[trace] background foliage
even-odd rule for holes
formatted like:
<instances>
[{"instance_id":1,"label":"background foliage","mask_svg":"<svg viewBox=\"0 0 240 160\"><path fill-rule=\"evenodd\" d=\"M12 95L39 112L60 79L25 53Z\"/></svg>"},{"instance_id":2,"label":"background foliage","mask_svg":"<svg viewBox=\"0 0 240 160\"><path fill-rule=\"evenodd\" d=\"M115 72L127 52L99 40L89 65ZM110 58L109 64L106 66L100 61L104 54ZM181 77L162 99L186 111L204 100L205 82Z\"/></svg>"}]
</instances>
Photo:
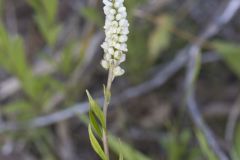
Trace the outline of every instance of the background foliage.
<instances>
[{"instance_id":1,"label":"background foliage","mask_svg":"<svg viewBox=\"0 0 240 160\"><path fill-rule=\"evenodd\" d=\"M92 151L88 136L86 122L88 121L84 115L75 116L63 121L58 121L42 127L33 127L36 125L43 124L45 119L34 119L38 117L73 108L77 104L81 104L87 100L85 90L89 89L94 97L102 96L102 85L106 80L106 74L99 64L102 55L102 51L99 46L103 39L103 27L104 20L101 0L0 0L0 125L0 159L25 160L56 160L60 159L64 160L97 159L97 155ZM177 75L173 76L163 87L152 90L141 96L111 106L109 117L110 143L112 159L117 159L120 153L127 160L183 160L200 160L204 159L217 160L216 156L209 147L206 138L192 122L186 110L184 100L184 75L181 70ZM127 74L115 81L113 87L113 96L132 87L147 81L176 56L179 50L195 41L197 36L216 14L212 8L219 8L224 0L164 0L160 1L152 0L126 0L130 25L129 50L125 66ZM204 118L216 135L221 147L235 160L240 160L240 125L238 117L232 142L224 141L224 134L229 115L233 109L240 108L238 97L239 91L240 65L239 30L239 17L235 16L233 20L222 29L218 35L205 43L202 49L202 56L211 62L202 65L197 85L197 96L201 112ZM5 124L15 124L4 132ZM91 119L96 123L100 122L95 119ZM121 138L120 144L116 136Z\"/></svg>"}]
</instances>

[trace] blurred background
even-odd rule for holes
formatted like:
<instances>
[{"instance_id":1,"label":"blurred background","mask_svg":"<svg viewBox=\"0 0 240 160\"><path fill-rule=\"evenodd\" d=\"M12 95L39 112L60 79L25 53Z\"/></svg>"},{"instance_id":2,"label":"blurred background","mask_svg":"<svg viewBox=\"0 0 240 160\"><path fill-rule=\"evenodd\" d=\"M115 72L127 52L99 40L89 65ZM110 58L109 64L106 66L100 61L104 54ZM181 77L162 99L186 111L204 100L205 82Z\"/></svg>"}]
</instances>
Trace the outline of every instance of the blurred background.
<instances>
[{"instance_id":1,"label":"blurred background","mask_svg":"<svg viewBox=\"0 0 240 160\"><path fill-rule=\"evenodd\" d=\"M110 136L111 159L117 159L118 152L123 153L124 159L131 160L240 160L240 94L239 90L240 66L240 23L239 0L125 0L130 24L127 59L123 66L127 73L114 81L112 92L113 97L108 117ZM100 65L103 52L100 46L104 39L104 15L102 9L103 5L101 0L0 0L0 160L99 160L91 147L86 126L88 106L85 92L87 88L95 98L102 102L102 90L107 78L107 73ZM119 147L119 137L122 145Z\"/></svg>"}]
</instances>

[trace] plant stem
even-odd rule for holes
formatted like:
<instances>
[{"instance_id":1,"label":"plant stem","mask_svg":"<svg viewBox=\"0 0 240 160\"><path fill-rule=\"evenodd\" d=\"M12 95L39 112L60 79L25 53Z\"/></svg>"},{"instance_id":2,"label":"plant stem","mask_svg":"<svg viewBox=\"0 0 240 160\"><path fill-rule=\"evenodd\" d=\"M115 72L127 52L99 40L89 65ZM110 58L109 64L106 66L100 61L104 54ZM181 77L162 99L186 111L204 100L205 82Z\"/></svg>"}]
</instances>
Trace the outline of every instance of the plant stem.
<instances>
[{"instance_id":1,"label":"plant stem","mask_svg":"<svg viewBox=\"0 0 240 160\"><path fill-rule=\"evenodd\" d=\"M104 151L106 155L108 160L109 160L109 153L108 140L107 125L106 123L106 127L107 128L103 129L103 135L102 139L103 143ZM110 67L109 69L108 78L106 90L108 92L110 92L113 79L114 79L113 72L113 67ZM103 111L106 121L107 124L107 112L110 101L110 96L109 98L105 98L104 100Z\"/></svg>"}]
</instances>

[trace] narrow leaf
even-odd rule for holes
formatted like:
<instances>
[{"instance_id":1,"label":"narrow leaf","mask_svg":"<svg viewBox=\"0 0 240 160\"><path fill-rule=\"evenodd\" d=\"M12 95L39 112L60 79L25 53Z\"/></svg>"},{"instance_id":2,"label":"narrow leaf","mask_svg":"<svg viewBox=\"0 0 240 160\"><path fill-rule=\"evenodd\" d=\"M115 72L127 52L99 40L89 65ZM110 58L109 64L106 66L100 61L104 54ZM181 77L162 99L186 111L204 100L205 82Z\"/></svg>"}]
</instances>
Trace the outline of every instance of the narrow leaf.
<instances>
[{"instance_id":1,"label":"narrow leaf","mask_svg":"<svg viewBox=\"0 0 240 160\"><path fill-rule=\"evenodd\" d=\"M170 44L171 36L171 32L170 32L173 26L173 22L172 17L168 16L164 15L166 16L161 16L156 19L157 23L158 22L156 27L150 35L148 43L149 51L149 57L150 61L153 61L157 59Z\"/></svg>"},{"instance_id":2,"label":"narrow leaf","mask_svg":"<svg viewBox=\"0 0 240 160\"><path fill-rule=\"evenodd\" d=\"M102 138L102 132L100 127L95 117L93 112L91 111L89 111L89 115L90 123L95 132L99 137L100 138Z\"/></svg>"},{"instance_id":3,"label":"narrow leaf","mask_svg":"<svg viewBox=\"0 0 240 160\"><path fill-rule=\"evenodd\" d=\"M121 142L121 145L119 145L119 140L113 136L111 135L109 135L109 144L111 149L119 155L122 154L123 158L127 160L151 160L151 159L140 152L138 151L134 148L128 144L126 143Z\"/></svg>"},{"instance_id":4,"label":"narrow leaf","mask_svg":"<svg viewBox=\"0 0 240 160\"><path fill-rule=\"evenodd\" d=\"M89 125L88 128L89 136L91 144L95 152L100 156L102 160L107 160L107 157L104 152L97 140L94 135L91 128L91 125Z\"/></svg>"},{"instance_id":5,"label":"narrow leaf","mask_svg":"<svg viewBox=\"0 0 240 160\"><path fill-rule=\"evenodd\" d=\"M51 1L47 0L42 0L42 3L44 7L45 11L47 15L47 19L48 18L50 22L54 22L54 21L56 17L58 5L58 0L49 0Z\"/></svg>"},{"instance_id":6,"label":"narrow leaf","mask_svg":"<svg viewBox=\"0 0 240 160\"><path fill-rule=\"evenodd\" d=\"M213 160L217 160L216 156L211 150L208 145L207 141L203 134L199 131L196 131L197 138L199 142L200 148L202 152L208 159Z\"/></svg>"},{"instance_id":7,"label":"narrow leaf","mask_svg":"<svg viewBox=\"0 0 240 160\"><path fill-rule=\"evenodd\" d=\"M230 42L218 41L214 41L212 44L213 46L220 55L221 56L222 56L225 62L232 71L240 78L240 48L238 44L228 43Z\"/></svg>"},{"instance_id":8,"label":"narrow leaf","mask_svg":"<svg viewBox=\"0 0 240 160\"><path fill-rule=\"evenodd\" d=\"M100 107L97 102L93 99L88 91L85 92L87 92L88 100L89 98L90 108L93 112L100 122L103 128L105 129L106 127L106 121L103 113Z\"/></svg>"},{"instance_id":9,"label":"narrow leaf","mask_svg":"<svg viewBox=\"0 0 240 160\"><path fill-rule=\"evenodd\" d=\"M236 154L236 156L240 158L240 123L237 127L234 140L235 144L234 143Z\"/></svg>"},{"instance_id":10,"label":"narrow leaf","mask_svg":"<svg viewBox=\"0 0 240 160\"><path fill-rule=\"evenodd\" d=\"M120 160L124 160L123 156L120 152L119 159Z\"/></svg>"},{"instance_id":11,"label":"narrow leaf","mask_svg":"<svg viewBox=\"0 0 240 160\"><path fill-rule=\"evenodd\" d=\"M119 160L123 160L124 158L123 159L123 154L121 150L119 153ZM120 140L119 141L119 146L123 145L122 144Z\"/></svg>"}]
</instances>

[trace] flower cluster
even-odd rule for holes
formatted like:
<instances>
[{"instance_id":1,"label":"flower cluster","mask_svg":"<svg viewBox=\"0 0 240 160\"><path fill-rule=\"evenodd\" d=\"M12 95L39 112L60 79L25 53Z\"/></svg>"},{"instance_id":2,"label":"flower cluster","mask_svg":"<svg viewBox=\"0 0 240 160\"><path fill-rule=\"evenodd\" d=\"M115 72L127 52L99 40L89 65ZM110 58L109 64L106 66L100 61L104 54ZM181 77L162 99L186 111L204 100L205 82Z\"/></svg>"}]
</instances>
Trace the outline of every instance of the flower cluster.
<instances>
[{"instance_id":1,"label":"flower cluster","mask_svg":"<svg viewBox=\"0 0 240 160\"><path fill-rule=\"evenodd\" d=\"M105 24L104 28L106 37L104 42L101 46L104 50L104 58L101 62L101 65L106 69L110 69L108 68L112 67L114 76L119 76L123 75L125 71L119 66L122 62L124 62L126 58L126 54L124 54L128 51L126 41L127 43L128 38L129 28L128 30L129 25L128 21L126 17L127 17L126 7L124 7L123 2L124 4L124 0L103 0L104 5L105 4L104 8L104 12L106 16Z\"/></svg>"}]
</instances>

